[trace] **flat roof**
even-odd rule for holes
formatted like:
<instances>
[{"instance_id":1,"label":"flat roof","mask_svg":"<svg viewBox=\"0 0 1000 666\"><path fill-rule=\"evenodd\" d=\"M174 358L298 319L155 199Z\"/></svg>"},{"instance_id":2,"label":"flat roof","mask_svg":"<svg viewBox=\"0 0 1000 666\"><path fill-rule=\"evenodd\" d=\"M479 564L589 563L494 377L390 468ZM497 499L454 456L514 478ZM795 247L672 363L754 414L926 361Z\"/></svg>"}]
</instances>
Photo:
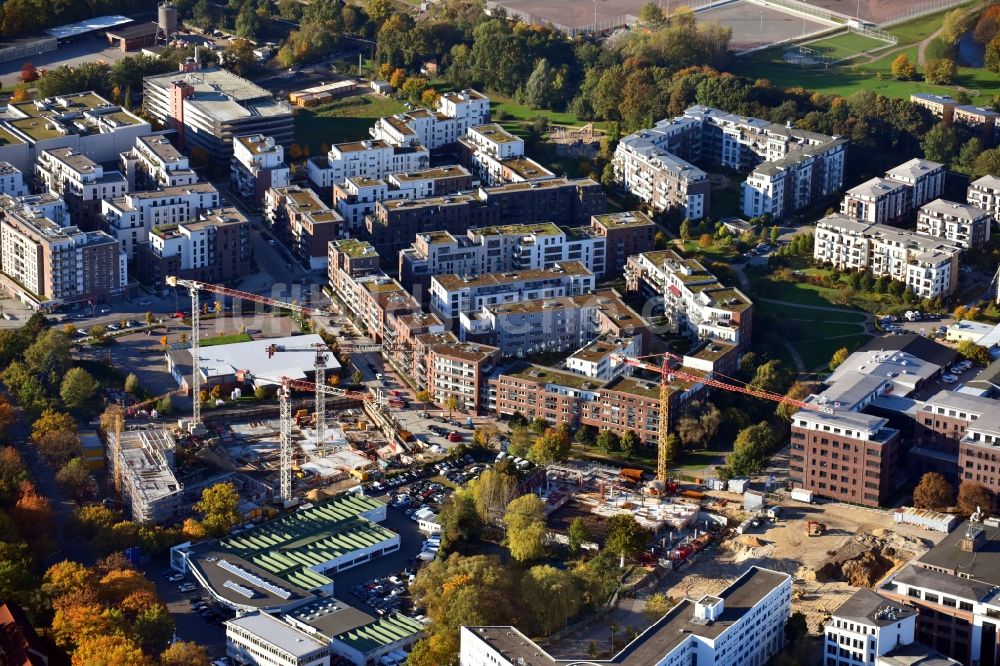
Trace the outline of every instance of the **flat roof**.
<instances>
[{"instance_id":1,"label":"flat roof","mask_svg":"<svg viewBox=\"0 0 1000 666\"><path fill-rule=\"evenodd\" d=\"M332 241L336 250L343 253L352 258L357 258L372 257L377 258L378 254L374 247L368 242L351 238Z\"/></svg>"},{"instance_id":2,"label":"flat roof","mask_svg":"<svg viewBox=\"0 0 1000 666\"><path fill-rule=\"evenodd\" d=\"M862 588L858 590L832 613L834 617L881 627L890 625L917 614L916 609L911 606L904 605L882 596L867 588Z\"/></svg>"},{"instance_id":3,"label":"flat roof","mask_svg":"<svg viewBox=\"0 0 1000 666\"><path fill-rule=\"evenodd\" d=\"M502 375L543 384L553 384L579 390L596 391L604 384L601 380L575 373L533 364L517 363L500 373Z\"/></svg>"},{"instance_id":4,"label":"flat roof","mask_svg":"<svg viewBox=\"0 0 1000 666\"><path fill-rule=\"evenodd\" d=\"M321 650L326 650L327 644L266 613L258 612L251 613L226 621L225 625L241 628L280 650L298 659L306 658Z\"/></svg>"},{"instance_id":5,"label":"flat roof","mask_svg":"<svg viewBox=\"0 0 1000 666\"><path fill-rule=\"evenodd\" d=\"M496 143L500 144L516 142L523 140L505 129L500 125L495 123L488 123L470 128L469 132L478 134Z\"/></svg>"},{"instance_id":6,"label":"flat roof","mask_svg":"<svg viewBox=\"0 0 1000 666\"><path fill-rule=\"evenodd\" d=\"M423 632L424 628L423 624L416 620L401 614L393 614L381 618L369 624L357 627L332 638L349 646L363 654L384 646L389 645Z\"/></svg>"},{"instance_id":7,"label":"flat roof","mask_svg":"<svg viewBox=\"0 0 1000 666\"><path fill-rule=\"evenodd\" d=\"M642 211L635 210L633 211L625 211L598 215L594 215L592 219L607 228L620 228L644 226L653 226L652 220Z\"/></svg>"},{"instance_id":8,"label":"flat roof","mask_svg":"<svg viewBox=\"0 0 1000 666\"><path fill-rule=\"evenodd\" d=\"M294 623L299 623L312 627L328 639L338 634L372 622L375 618L333 597L320 597L303 605L297 606L284 614L284 617Z\"/></svg>"},{"instance_id":9,"label":"flat roof","mask_svg":"<svg viewBox=\"0 0 1000 666\"><path fill-rule=\"evenodd\" d=\"M958 525L937 544L918 559L917 563L926 567L932 567L952 573L944 574L977 581L994 586L1000 585L1000 528L974 524L966 520ZM982 529L986 542L976 551L975 556L959 547L959 542L963 540L970 529L974 531Z\"/></svg>"},{"instance_id":10,"label":"flat roof","mask_svg":"<svg viewBox=\"0 0 1000 666\"><path fill-rule=\"evenodd\" d=\"M933 649L920 643L914 642L909 644L899 646L878 657L876 662L880 666L961 666L961 662L954 660L939 653Z\"/></svg>"},{"instance_id":11,"label":"flat roof","mask_svg":"<svg viewBox=\"0 0 1000 666\"><path fill-rule=\"evenodd\" d=\"M95 31L108 29L130 23L134 20L124 15L106 15L51 28L45 30L45 33L52 37L59 39L63 39L80 35Z\"/></svg>"},{"instance_id":12,"label":"flat roof","mask_svg":"<svg viewBox=\"0 0 1000 666\"><path fill-rule=\"evenodd\" d=\"M448 274L433 276L432 281L436 281L448 291L465 288L471 288L512 284L520 282L548 280L563 277L586 276L592 276L591 272L579 261L559 262L553 269L533 269L507 273L491 274L472 276L463 276L455 274Z\"/></svg>"}]
</instances>

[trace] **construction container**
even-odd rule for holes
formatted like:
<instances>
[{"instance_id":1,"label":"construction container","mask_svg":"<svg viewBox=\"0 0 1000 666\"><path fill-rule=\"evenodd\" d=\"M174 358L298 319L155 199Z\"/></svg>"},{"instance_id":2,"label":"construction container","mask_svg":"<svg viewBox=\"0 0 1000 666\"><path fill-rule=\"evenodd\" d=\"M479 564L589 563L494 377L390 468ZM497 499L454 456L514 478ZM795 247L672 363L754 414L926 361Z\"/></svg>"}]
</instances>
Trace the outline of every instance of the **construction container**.
<instances>
[{"instance_id":1,"label":"construction container","mask_svg":"<svg viewBox=\"0 0 1000 666\"><path fill-rule=\"evenodd\" d=\"M954 527L957 520L956 516L933 511L908 507L904 507L895 511L893 515L895 523L915 525L928 529L945 533L949 533Z\"/></svg>"},{"instance_id":2,"label":"construction container","mask_svg":"<svg viewBox=\"0 0 1000 666\"><path fill-rule=\"evenodd\" d=\"M744 477L742 478L736 478L728 480L727 487L728 491L735 493L742 494L749 479Z\"/></svg>"},{"instance_id":3,"label":"construction container","mask_svg":"<svg viewBox=\"0 0 1000 666\"><path fill-rule=\"evenodd\" d=\"M764 506L764 495L758 492L747 490L749 491L744 492L743 499L743 507L745 511L756 511L762 509Z\"/></svg>"},{"instance_id":4,"label":"construction container","mask_svg":"<svg viewBox=\"0 0 1000 666\"><path fill-rule=\"evenodd\" d=\"M716 491L723 491L727 489L727 485L725 481L714 477L706 479L705 484L709 489Z\"/></svg>"},{"instance_id":5,"label":"construction container","mask_svg":"<svg viewBox=\"0 0 1000 666\"><path fill-rule=\"evenodd\" d=\"M814 497L812 491L800 488L795 488L791 490L790 496L793 500L812 504Z\"/></svg>"}]
</instances>

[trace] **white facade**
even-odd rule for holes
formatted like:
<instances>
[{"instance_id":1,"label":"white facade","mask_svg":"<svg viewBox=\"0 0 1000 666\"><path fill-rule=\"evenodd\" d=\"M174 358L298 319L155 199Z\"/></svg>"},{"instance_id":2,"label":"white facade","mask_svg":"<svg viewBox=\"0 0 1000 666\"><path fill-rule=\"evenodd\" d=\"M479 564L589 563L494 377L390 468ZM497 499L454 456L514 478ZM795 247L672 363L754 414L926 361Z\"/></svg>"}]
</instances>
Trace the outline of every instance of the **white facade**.
<instances>
[{"instance_id":1,"label":"white facade","mask_svg":"<svg viewBox=\"0 0 1000 666\"><path fill-rule=\"evenodd\" d=\"M4 162L0 162L0 194L15 197L20 197L27 194L27 190L24 183L22 172L11 164Z\"/></svg>"},{"instance_id":2,"label":"white facade","mask_svg":"<svg viewBox=\"0 0 1000 666\"><path fill-rule=\"evenodd\" d=\"M945 239L965 249L978 248L988 245L993 218L990 213L972 205L937 199L919 208L917 223L917 234Z\"/></svg>"},{"instance_id":3,"label":"white facade","mask_svg":"<svg viewBox=\"0 0 1000 666\"><path fill-rule=\"evenodd\" d=\"M233 161L231 167L232 182L238 192L245 197L260 201L267 189L288 187L290 183L290 170L284 162L284 149L271 137L260 134L233 137Z\"/></svg>"},{"instance_id":4,"label":"white facade","mask_svg":"<svg viewBox=\"0 0 1000 666\"><path fill-rule=\"evenodd\" d=\"M226 651L227 655L244 663L256 666L330 666L330 648L326 643L266 613L254 612L225 622L226 628Z\"/></svg>"},{"instance_id":5,"label":"white facade","mask_svg":"<svg viewBox=\"0 0 1000 666\"><path fill-rule=\"evenodd\" d=\"M968 203L990 213L995 219L1000 219L1000 177L992 175L986 175L970 183L967 192L967 203Z\"/></svg>"},{"instance_id":6,"label":"white facade","mask_svg":"<svg viewBox=\"0 0 1000 666\"><path fill-rule=\"evenodd\" d=\"M136 159L137 169L143 173L150 185L165 188L190 185L198 181L197 175L190 165L188 157L174 147L166 136L160 135L137 137L134 147L122 156L124 160Z\"/></svg>"},{"instance_id":7,"label":"white facade","mask_svg":"<svg viewBox=\"0 0 1000 666\"><path fill-rule=\"evenodd\" d=\"M348 178L382 179L392 173L414 171L427 167L430 161L428 149L421 145L394 146L383 140L366 140L332 145L325 159L321 158L307 160L307 172L311 182L321 188L328 188L342 183Z\"/></svg>"},{"instance_id":8,"label":"white facade","mask_svg":"<svg viewBox=\"0 0 1000 666\"><path fill-rule=\"evenodd\" d=\"M884 178L874 178L847 191L840 207L841 214L852 219L878 224L884 224L901 219L917 210L921 206L941 196L944 186L944 165L916 158L888 170Z\"/></svg>"},{"instance_id":9,"label":"white facade","mask_svg":"<svg viewBox=\"0 0 1000 666\"><path fill-rule=\"evenodd\" d=\"M395 146L405 146L417 143L432 150L457 142L473 126L484 124L489 119L489 99L477 91L469 89L464 91L446 93L439 98L436 110L422 109L379 119L369 131L374 139L384 141Z\"/></svg>"},{"instance_id":10,"label":"white facade","mask_svg":"<svg viewBox=\"0 0 1000 666\"><path fill-rule=\"evenodd\" d=\"M129 193L117 199L103 201L101 214L107 232L120 241L130 260L134 255L135 246L149 241L149 233L154 227L178 224L196 219L203 210L220 207L220 193L211 183L196 183L189 185L172 187L159 190Z\"/></svg>"},{"instance_id":11,"label":"white facade","mask_svg":"<svg viewBox=\"0 0 1000 666\"><path fill-rule=\"evenodd\" d=\"M116 171L105 173L102 166L74 148L57 148L59 149L44 150L39 154L35 174L47 191L60 196L74 196L84 201L108 200L124 195L128 190L126 177L120 172Z\"/></svg>"},{"instance_id":12,"label":"white facade","mask_svg":"<svg viewBox=\"0 0 1000 666\"><path fill-rule=\"evenodd\" d=\"M833 614L824 627L824 664L833 659L836 666L876 666L877 659L901 645L908 645L914 642L915 627L917 614L914 610L883 598L867 589L862 589Z\"/></svg>"},{"instance_id":13,"label":"white facade","mask_svg":"<svg viewBox=\"0 0 1000 666\"><path fill-rule=\"evenodd\" d=\"M923 299L949 296L957 286L958 262L961 248L946 241L886 226L855 221L834 215L822 219L816 224L814 258L818 262L832 264L840 269L862 270L877 276L885 275L905 283L912 292Z\"/></svg>"},{"instance_id":14,"label":"white facade","mask_svg":"<svg viewBox=\"0 0 1000 666\"><path fill-rule=\"evenodd\" d=\"M573 372L600 380L607 383L621 375L630 374L631 366L613 360L613 357L619 355L630 358L638 357L642 353L640 336L635 336L627 339L599 339L591 342L576 351L566 359L566 367Z\"/></svg>"}]
</instances>

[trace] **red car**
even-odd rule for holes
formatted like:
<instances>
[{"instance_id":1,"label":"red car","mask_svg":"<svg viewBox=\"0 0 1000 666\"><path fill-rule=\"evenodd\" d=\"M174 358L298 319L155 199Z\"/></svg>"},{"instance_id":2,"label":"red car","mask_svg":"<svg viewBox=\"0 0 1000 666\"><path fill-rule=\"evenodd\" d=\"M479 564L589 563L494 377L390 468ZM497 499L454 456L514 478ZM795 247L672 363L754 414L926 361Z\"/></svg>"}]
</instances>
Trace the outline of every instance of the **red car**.
<instances>
[{"instance_id":1,"label":"red car","mask_svg":"<svg viewBox=\"0 0 1000 666\"><path fill-rule=\"evenodd\" d=\"M463 440L462 435L454 431L452 431L448 434L447 439L452 442L460 442Z\"/></svg>"},{"instance_id":2,"label":"red car","mask_svg":"<svg viewBox=\"0 0 1000 666\"><path fill-rule=\"evenodd\" d=\"M187 318L187 313L179 311L172 314L170 318L180 319Z\"/></svg>"}]
</instances>

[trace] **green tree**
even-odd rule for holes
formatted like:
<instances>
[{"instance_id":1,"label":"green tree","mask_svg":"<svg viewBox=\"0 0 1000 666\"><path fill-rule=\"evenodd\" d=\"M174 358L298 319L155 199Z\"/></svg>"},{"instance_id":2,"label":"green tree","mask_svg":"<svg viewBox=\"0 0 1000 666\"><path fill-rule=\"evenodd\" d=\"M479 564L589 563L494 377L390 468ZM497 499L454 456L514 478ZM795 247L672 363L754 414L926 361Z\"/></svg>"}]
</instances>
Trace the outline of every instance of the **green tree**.
<instances>
[{"instance_id":1,"label":"green tree","mask_svg":"<svg viewBox=\"0 0 1000 666\"><path fill-rule=\"evenodd\" d=\"M194 505L194 510L203 514L202 522L209 533L215 536L222 536L240 522L241 516L237 508L240 500L238 493L233 483L217 483L203 490L201 500Z\"/></svg>"},{"instance_id":2,"label":"green tree","mask_svg":"<svg viewBox=\"0 0 1000 666\"><path fill-rule=\"evenodd\" d=\"M134 637L147 653L156 654L162 653L174 635L174 621L164 605L160 604L147 609L139 614L134 621L133 628Z\"/></svg>"},{"instance_id":3,"label":"green tree","mask_svg":"<svg viewBox=\"0 0 1000 666\"><path fill-rule=\"evenodd\" d=\"M539 633L547 635L560 628L567 626L569 619L575 616L579 608L579 598L575 585L575 578L570 572L556 568L550 565L539 565L531 568L521 577L521 598L532 611Z\"/></svg>"},{"instance_id":4,"label":"green tree","mask_svg":"<svg viewBox=\"0 0 1000 666\"><path fill-rule=\"evenodd\" d=\"M957 67L954 60L947 58L941 58L928 62L925 68L925 80L929 83L940 85L951 85L954 81L957 74Z\"/></svg>"},{"instance_id":5,"label":"green tree","mask_svg":"<svg viewBox=\"0 0 1000 666\"><path fill-rule=\"evenodd\" d=\"M516 476L504 473L495 468L486 470L481 474L480 478L470 485L474 498L475 510L482 521L487 524L498 524L508 506L518 495L518 482Z\"/></svg>"},{"instance_id":6,"label":"green tree","mask_svg":"<svg viewBox=\"0 0 1000 666\"><path fill-rule=\"evenodd\" d=\"M773 225L770 230L770 244L777 244L780 234L780 230L777 225Z\"/></svg>"},{"instance_id":7,"label":"green tree","mask_svg":"<svg viewBox=\"0 0 1000 666\"><path fill-rule=\"evenodd\" d=\"M946 13L942 21L941 31L939 37L946 44L952 45L957 44L963 34L970 30L974 22L972 15L967 15L966 10L962 8L958 8Z\"/></svg>"},{"instance_id":8,"label":"green tree","mask_svg":"<svg viewBox=\"0 0 1000 666\"><path fill-rule=\"evenodd\" d=\"M987 69L993 72L1000 72L1000 35L996 35L986 46L984 58L984 64Z\"/></svg>"},{"instance_id":9,"label":"green tree","mask_svg":"<svg viewBox=\"0 0 1000 666\"><path fill-rule=\"evenodd\" d=\"M975 160L973 169L972 178L978 178L987 175L1000 175L1000 149L995 148L982 151Z\"/></svg>"},{"instance_id":10,"label":"green tree","mask_svg":"<svg viewBox=\"0 0 1000 666\"><path fill-rule=\"evenodd\" d=\"M666 451L666 459L668 467L676 463L680 457L682 449L680 437L675 433L670 433L667 438L665 443Z\"/></svg>"},{"instance_id":11,"label":"green tree","mask_svg":"<svg viewBox=\"0 0 1000 666\"><path fill-rule=\"evenodd\" d=\"M78 367L69 370L63 378L60 388L60 395L65 405L71 409L78 409L91 403L98 390L98 384L87 371Z\"/></svg>"},{"instance_id":12,"label":"green tree","mask_svg":"<svg viewBox=\"0 0 1000 666\"><path fill-rule=\"evenodd\" d=\"M790 616L785 625L784 631L786 643L791 646L795 645L799 639L808 634L808 628L805 614L800 611L795 611Z\"/></svg>"},{"instance_id":13,"label":"green tree","mask_svg":"<svg viewBox=\"0 0 1000 666\"><path fill-rule=\"evenodd\" d=\"M445 406L449 411L449 419L451 419L453 415L453 412L459 409L459 400L455 394L449 394L445 401Z\"/></svg>"},{"instance_id":14,"label":"green tree","mask_svg":"<svg viewBox=\"0 0 1000 666\"><path fill-rule=\"evenodd\" d=\"M204 647L193 642L178 641L172 644L165 649L160 656L159 666L210 666L210 660ZM294 4L298 5L297 1Z\"/></svg>"},{"instance_id":15,"label":"green tree","mask_svg":"<svg viewBox=\"0 0 1000 666\"><path fill-rule=\"evenodd\" d=\"M504 514L504 523L506 527L506 536L505 543L510 551L512 557L521 562L529 561L540 558L544 554L546 537L545 508L543 501L536 495L530 493L521 496L510 502Z\"/></svg>"},{"instance_id":16,"label":"green tree","mask_svg":"<svg viewBox=\"0 0 1000 666\"><path fill-rule=\"evenodd\" d=\"M567 531L568 545L571 553L578 553L582 545L591 539L590 531L582 517L576 516L570 524Z\"/></svg>"},{"instance_id":17,"label":"green tree","mask_svg":"<svg viewBox=\"0 0 1000 666\"><path fill-rule=\"evenodd\" d=\"M834 352L829 363L829 369L833 371L842 364L849 357L850 353L847 347L842 347Z\"/></svg>"},{"instance_id":18,"label":"green tree","mask_svg":"<svg viewBox=\"0 0 1000 666\"><path fill-rule=\"evenodd\" d=\"M934 472L928 472L923 475L913 492L913 503L916 508L938 510L950 507L954 491L952 487L942 475Z\"/></svg>"},{"instance_id":19,"label":"green tree","mask_svg":"<svg viewBox=\"0 0 1000 666\"><path fill-rule=\"evenodd\" d=\"M958 152L960 142L955 128L940 122L925 135L920 144L926 159L948 164L954 159Z\"/></svg>"},{"instance_id":20,"label":"green tree","mask_svg":"<svg viewBox=\"0 0 1000 666\"><path fill-rule=\"evenodd\" d=\"M599 433L597 437L596 444L599 449L606 452L612 452L620 450L621 445L619 436L614 431L604 430Z\"/></svg>"},{"instance_id":21,"label":"green tree","mask_svg":"<svg viewBox=\"0 0 1000 666\"><path fill-rule=\"evenodd\" d=\"M657 27L663 24L665 20L664 14L661 8L654 2L648 2L641 7L638 18L640 23L646 26Z\"/></svg>"},{"instance_id":22,"label":"green tree","mask_svg":"<svg viewBox=\"0 0 1000 666\"><path fill-rule=\"evenodd\" d=\"M626 430L620 438L620 445L623 452L630 456L637 452L641 445L641 441L637 433L632 430Z\"/></svg>"},{"instance_id":23,"label":"green tree","mask_svg":"<svg viewBox=\"0 0 1000 666\"><path fill-rule=\"evenodd\" d=\"M620 567L624 567L626 557L634 557L644 550L649 543L650 535L648 531L639 524L631 514L617 514L612 516L606 521L605 532L605 548L616 555L620 557Z\"/></svg>"},{"instance_id":24,"label":"green tree","mask_svg":"<svg viewBox=\"0 0 1000 666\"><path fill-rule=\"evenodd\" d=\"M525 102L533 109L542 109L551 108L554 94L554 88L557 72L551 67L546 59L541 58L526 83L524 91Z\"/></svg>"},{"instance_id":25,"label":"green tree","mask_svg":"<svg viewBox=\"0 0 1000 666\"><path fill-rule=\"evenodd\" d=\"M651 620L656 621L665 615L675 605L670 597L662 593L656 592L647 597L643 612L649 616Z\"/></svg>"},{"instance_id":26,"label":"green tree","mask_svg":"<svg viewBox=\"0 0 1000 666\"><path fill-rule=\"evenodd\" d=\"M134 395L139 395L141 391L141 386L138 378L135 373L129 373L125 379L124 386L125 391Z\"/></svg>"},{"instance_id":27,"label":"green tree","mask_svg":"<svg viewBox=\"0 0 1000 666\"><path fill-rule=\"evenodd\" d=\"M966 340L959 343L956 349L962 356L976 364L986 366L990 365L992 361L989 350L985 347L978 345L971 341Z\"/></svg>"},{"instance_id":28,"label":"green tree","mask_svg":"<svg viewBox=\"0 0 1000 666\"><path fill-rule=\"evenodd\" d=\"M373 21L379 24L384 23L393 13L393 6L391 0L366 0L365 4L365 8L368 15Z\"/></svg>"},{"instance_id":29,"label":"green tree","mask_svg":"<svg viewBox=\"0 0 1000 666\"><path fill-rule=\"evenodd\" d=\"M776 436L770 425L766 422L762 422L743 429L738 433L734 445L734 450L726 458L726 465L735 476L743 476L758 473L763 470L764 465L776 442Z\"/></svg>"},{"instance_id":30,"label":"green tree","mask_svg":"<svg viewBox=\"0 0 1000 666\"><path fill-rule=\"evenodd\" d=\"M472 491L467 488L459 488L444 503L439 514L439 520L442 530L442 546L446 551L450 549L456 544L469 542L479 537L482 529L482 521L477 512L476 500Z\"/></svg>"},{"instance_id":31,"label":"green tree","mask_svg":"<svg viewBox=\"0 0 1000 666\"><path fill-rule=\"evenodd\" d=\"M107 329L104 325L96 324L91 326L89 332L91 337L97 342L102 342L106 339L107 333Z\"/></svg>"},{"instance_id":32,"label":"green tree","mask_svg":"<svg viewBox=\"0 0 1000 666\"><path fill-rule=\"evenodd\" d=\"M78 457L72 459L61 468L56 475L56 481L65 488L67 492L79 501L86 497L90 489L91 483L91 476L82 458Z\"/></svg>"},{"instance_id":33,"label":"green tree","mask_svg":"<svg viewBox=\"0 0 1000 666\"><path fill-rule=\"evenodd\" d=\"M575 442L585 445L594 445L596 441L597 431L593 426L584 424L577 428L573 438Z\"/></svg>"},{"instance_id":34,"label":"green tree","mask_svg":"<svg viewBox=\"0 0 1000 666\"><path fill-rule=\"evenodd\" d=\"M682 222L680 226L680 236L682 240L686 242L690 240L692 236L691 222L686 217Z\"/></svg>"}]
</instances>

